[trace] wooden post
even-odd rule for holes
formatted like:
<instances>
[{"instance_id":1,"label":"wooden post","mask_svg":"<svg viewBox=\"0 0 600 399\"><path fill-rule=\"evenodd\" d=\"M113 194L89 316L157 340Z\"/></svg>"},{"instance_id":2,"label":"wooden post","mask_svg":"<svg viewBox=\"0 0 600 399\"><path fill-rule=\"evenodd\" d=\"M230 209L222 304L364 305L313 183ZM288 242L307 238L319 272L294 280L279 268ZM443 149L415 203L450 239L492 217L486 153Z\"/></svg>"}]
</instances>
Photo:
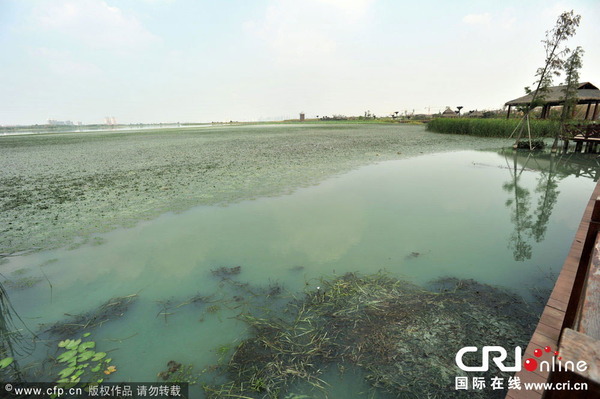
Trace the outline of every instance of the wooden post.
<instances>
[{"instance_id":1,"label":"wooden post","mask_svg":"<svg viewBox=\"0 0 600 399\"><path fill-rule=\"evenodd\" d=\"M508 107L506 119L509 119L511 111L511 105L508 106Z\"/></svg>"},{"instance_id":2,"label":"wooden post","mask_svg":"<svg viewBox=\"0 0 600 399\"><path fill-rule=\"evenodd\" d=\"M589 102L587 107L585 116L584 120L587 120L590 113L591 106L591 102Z\"/></svg>"}]
</instances>

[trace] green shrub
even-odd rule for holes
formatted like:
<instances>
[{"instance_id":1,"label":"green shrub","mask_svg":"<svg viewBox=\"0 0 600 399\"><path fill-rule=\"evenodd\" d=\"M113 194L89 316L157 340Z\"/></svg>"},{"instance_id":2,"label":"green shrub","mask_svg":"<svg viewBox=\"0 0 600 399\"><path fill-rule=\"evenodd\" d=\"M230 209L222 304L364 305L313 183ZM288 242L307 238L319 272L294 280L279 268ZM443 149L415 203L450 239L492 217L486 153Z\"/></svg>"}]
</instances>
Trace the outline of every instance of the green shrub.
<instances>
[{"instance_id":1,"label":"green shrub","mask_svg":"<svg viewBox=\"0 0 600 399\"><path fill-rule=\"evenodd\" d=\"M439 133L459 134L486 137L504 137L508 138L517 126L521 119L503 119L481 118L435 118L428 123L427 130ZM530 124L532 137L554 137L559 127L559 123L554 121L546 120L530 120Z\"/></svg>"}]
</instances>

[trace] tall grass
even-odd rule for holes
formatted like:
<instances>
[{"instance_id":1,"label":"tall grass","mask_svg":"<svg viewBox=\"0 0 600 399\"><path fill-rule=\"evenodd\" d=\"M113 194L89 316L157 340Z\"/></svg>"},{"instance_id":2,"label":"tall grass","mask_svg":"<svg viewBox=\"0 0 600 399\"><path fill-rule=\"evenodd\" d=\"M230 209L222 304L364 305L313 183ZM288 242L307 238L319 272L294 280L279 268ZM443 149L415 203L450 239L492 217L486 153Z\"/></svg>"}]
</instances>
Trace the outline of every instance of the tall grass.
<instances>
[{"instance_id":1,"label":"tall grass","mask_svg":"<svg viewBox=\"0 0 600 399\"><path fill-rule=\"evenodd\" d=\"M438 133L459 134L486 137L509 137L519 122L519 119L494 119L472 118L435 118L428 123L427 130ZM548 120L530 120L532 137L554 137L559 127L559 122Z\"/></svg>"}]
</instances>

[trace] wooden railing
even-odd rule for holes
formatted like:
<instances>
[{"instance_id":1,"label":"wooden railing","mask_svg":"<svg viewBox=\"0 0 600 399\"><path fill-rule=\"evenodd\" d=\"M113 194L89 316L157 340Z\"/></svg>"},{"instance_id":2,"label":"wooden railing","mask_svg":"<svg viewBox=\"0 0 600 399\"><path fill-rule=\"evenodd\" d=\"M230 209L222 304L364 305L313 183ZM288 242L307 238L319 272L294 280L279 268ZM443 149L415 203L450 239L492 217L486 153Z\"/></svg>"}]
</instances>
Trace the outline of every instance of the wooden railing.
<instances>
[{"instance_id":1,"label":"wooden railing","mask_svg":"<svg viewBox=\"0 0 600 399\"><path fill-rule=\"evenodd\" d=\"M569 141L573 141L576 143L575 152L581 152L584 143L586 144L586 148L585 152L596 152L597 147L600 142L600 124L592 123L586 124L570 124L564 125L564 130L561 138L565 144L563 146L565 153L568 149Z\"/></svg>"},{"instance_id":2,"label":"wooden railing","mask_svg":"<svg viewBox=\"0 0 600 399\"><path fill-rule=\"evenodd\" d=\"M600 398L600 349L599 345L600 319L600 241L599 237L600 225L600 183L598 183L587 205L568 255L534 333L523 355L523 359L535 358L535 351L548 346L554 351L558 349L562 361L584 362L588 366L584 372L552 372L538 368L533 371L521 370L514 375L523 383L563 383L567 384L584 383L588 385L588 390L548 390L543 384L534 389L509 389L506 399L576 399L585 399Z\"/></svg>"},{"instance_id":3,"label":"wooden railing","mask_svg":"<svg viewBox=\"0 0 600 399\"><path fill-rule=\"evenodd\" d=\"M548 382L555 383L566 383L573 387L578 383L588 385L586 390L572 390L559 392L555 390L545 392L544 398L561 399L583 399L600 398L600 233L600 196L595 201L583 250L580 267L577 274L560 338L558 350L561 364L572 366L566 371L552 372Z\"/></svg>"},{"instance_id":4,"label":"wooden railing","mask_svg":"<svg viewBox=\"0 0 600 399\"><path fill-rule=\"evenodd\" d=\"M564 139L577 140L600 139L600 124L592 123L586 124L566 124L564 127L565 130Z\"/></svg>"}]
</instances>

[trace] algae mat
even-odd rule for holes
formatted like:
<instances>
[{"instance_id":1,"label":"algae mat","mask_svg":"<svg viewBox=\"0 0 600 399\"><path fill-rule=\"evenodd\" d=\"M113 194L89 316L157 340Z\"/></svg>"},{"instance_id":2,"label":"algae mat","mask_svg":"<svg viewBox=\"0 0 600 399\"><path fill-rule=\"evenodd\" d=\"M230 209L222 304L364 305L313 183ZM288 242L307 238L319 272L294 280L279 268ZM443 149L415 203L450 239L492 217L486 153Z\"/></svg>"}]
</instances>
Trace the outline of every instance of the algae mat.
<instances>
[{"instance_id":1,"label":"algae mat","mask_svg":"<svg viewBox=\"0 0 600 399\"><path fill-rule=\"evenodd\" d=\"M426 132L424 126L372 125L341 125L237 126L151 130L132 132L97 132L10 136L0 136L0 254L8 255L26 251L54 248L72 244L74 239L121 226L128 226L166 212L184 210L193 206L227 203L264 196L280 195L302 186L315 184L331 176L370 163L443 150L492 148L501 146L502 141L443 135Z\"/></svg>"}]
</instances>

